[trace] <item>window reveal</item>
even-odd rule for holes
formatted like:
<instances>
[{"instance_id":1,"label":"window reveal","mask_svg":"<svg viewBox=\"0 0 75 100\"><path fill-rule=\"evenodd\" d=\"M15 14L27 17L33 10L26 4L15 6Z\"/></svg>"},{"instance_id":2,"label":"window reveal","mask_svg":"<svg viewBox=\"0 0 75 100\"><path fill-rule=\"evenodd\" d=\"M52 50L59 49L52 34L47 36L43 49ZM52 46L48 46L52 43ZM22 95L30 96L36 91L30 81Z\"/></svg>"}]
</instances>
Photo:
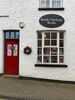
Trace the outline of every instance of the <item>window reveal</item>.
<instances>
[{"instance_id":1,"label":"window reveal","mask_svg":"<svg viewBox=\"0 0 75 100\"><path fill-rule=\"evenodd\" d=\"M64 33L62 32L49 31L46 31L42 32L38 32L37 36L38 42L38 44L39 44L41 45L38 45L37 46L37 63L42 64L63 64L64 62ZM39 40L41 42L39 43Z\"/></svg>"}]
</instances>

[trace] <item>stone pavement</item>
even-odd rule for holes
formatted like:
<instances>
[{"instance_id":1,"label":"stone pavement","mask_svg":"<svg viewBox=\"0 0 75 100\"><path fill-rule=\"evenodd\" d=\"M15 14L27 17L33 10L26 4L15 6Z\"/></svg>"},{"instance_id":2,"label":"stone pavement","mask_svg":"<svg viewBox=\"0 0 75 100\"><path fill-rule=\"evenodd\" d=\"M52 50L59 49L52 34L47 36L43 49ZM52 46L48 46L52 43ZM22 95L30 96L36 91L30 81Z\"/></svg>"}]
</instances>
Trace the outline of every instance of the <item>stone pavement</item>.
<instances>
[{"instance_id":1,"label":"stone pavement","mask_svg":"<svg viewBox=\"0 0 75 100\"><path fill-rule=\"evenodd\" d=\"M22 79L23 80L16 78L10 78L0 77L0 97L3 98L7 98L5 99L0 99L1 100L75 100L75 85L73 84L55 83L53 82L35 81L37 80L28 80L24 79L26 80Z\"/></svg>"}]
</instances>

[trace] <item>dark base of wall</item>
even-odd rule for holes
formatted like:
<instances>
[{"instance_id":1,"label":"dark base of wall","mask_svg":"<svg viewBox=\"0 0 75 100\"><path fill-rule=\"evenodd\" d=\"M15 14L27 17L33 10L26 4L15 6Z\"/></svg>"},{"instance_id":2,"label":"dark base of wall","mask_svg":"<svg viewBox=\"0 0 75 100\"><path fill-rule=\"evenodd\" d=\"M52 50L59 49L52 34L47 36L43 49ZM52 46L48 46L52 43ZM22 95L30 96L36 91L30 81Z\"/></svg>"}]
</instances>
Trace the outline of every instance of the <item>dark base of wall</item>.
<instances>
[{"instance_id":1,"label":"dark base of wall","mask_svg":"<svg viewBox=\"0 0 75 100\"><path fill-rule=\"evenodd\" d=\"M53 82L58 83L71 84L75 84L75 81L68 81L60 80L48 79L36 78L30 77L26 77L20 76L19 79L32 80L39 81L48 82L52 82L55 83Z\"/></svg>"},{"instance_id":2,"label":"dark base of wall","mask_svg":"<svg viewBox=\"0 0 75 100\"><path fill-rule=\"evenodd\" d=\"M71 84L75 84L75 81L67 81L61 80L49 79L45 79L39 78L29 77L19 76L20 77L14 79L18 79L29 80L41 81L46 82L48 82L58 83ZM1 76L5 75L3 73L1 74L0 72L0 76Z\"/></svg>"},{"instance_id":3,"label":"dark base of wall","mask_svg":"<svg viewBox=\"0 0 75 100\"><path fill-rule=\"evenodd\" d=\"M24 98L18 97L8 96L0 95L1 100L5 100L3 99L8 100L28 100L26 99L23 97Z\"/></svg>"},{"instance_id":4,"label":"dark base of wall","mask_svg":"<svg viewBox=\"0 0 75 100\"><path fill-rule=\"evenodd\" d=\"M0 72L0 76L3 76L5 74L1 73Z\"/></svg>"}]
</instances>

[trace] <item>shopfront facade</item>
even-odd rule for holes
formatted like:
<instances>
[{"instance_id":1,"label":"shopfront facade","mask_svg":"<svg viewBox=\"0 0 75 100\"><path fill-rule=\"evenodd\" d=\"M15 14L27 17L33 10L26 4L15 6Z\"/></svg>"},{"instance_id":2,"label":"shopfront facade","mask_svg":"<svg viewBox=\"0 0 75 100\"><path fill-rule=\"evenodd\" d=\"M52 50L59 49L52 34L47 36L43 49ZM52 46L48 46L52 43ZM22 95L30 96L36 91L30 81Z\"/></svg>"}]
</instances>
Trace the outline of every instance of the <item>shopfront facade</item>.
<instances>
[{"instance_id":1,"label":"shopfront facade","mask_svg":"<svg viewBox=\"0 0 75 100\"><path fill-rule=\"evenodd\" d=\"M16 75L25 77L29 77L45 79L61 80L66 81L75 81L75 45L75 27L74 29L75 23L75 15L73 12L75 11L74 4L74 0L69 0L71 1L65 0L10 0L1 0L0 16L0 33L1 31L0 40L0 62L1 60L0 69L0 73L3 74L12 75Z\"/></svg>"}]
</instances>

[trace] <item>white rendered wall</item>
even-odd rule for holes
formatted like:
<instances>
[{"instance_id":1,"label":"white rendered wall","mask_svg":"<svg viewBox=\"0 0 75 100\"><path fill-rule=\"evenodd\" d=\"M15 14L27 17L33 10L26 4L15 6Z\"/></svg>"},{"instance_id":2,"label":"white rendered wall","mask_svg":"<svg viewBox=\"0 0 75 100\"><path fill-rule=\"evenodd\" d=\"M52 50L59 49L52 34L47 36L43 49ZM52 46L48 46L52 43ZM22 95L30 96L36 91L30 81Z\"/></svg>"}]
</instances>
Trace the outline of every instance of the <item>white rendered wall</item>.
<instances>
[{"instance_id":1,"label":"white rendered wall","mask_svg":"<svg viewBox=\"0 0 75 100\"><path fill-rule=\"evenodd\" d=\"M7 17L0 17L0 72L1 74L4 73L4 51L3 53L4 47L4 42L3 31L4 29L8 29L9 27L9 18ZM9 0L0 0L0 16L5 16L9 15Z\"/></svg>"},{"instance_id":2,"label":"white rendered wall","mask_svg":"<svg viewBox=\"0 0 75 100\"><path fill-rule=\"evenodd\" d=\"M49 79L62 80L75 81L75 12L75 1L73 0L64 0L64 6L65 10L63 11L38 11L39 4L39 0L9 0L9 6L8 15L11 16L7 19L0 19L0 27L1 25L0 31L1 29L0 42L0 61L4 60L3 59L3 37L2 30L5 29L20 29L20 51L19 75L29 77L35 77ZM69 65L68 66L67 68L51 68L53 67L48 68L44 67L37 67L36 69L35 65L37 60L37 32L35 31L40 30L53 30L50 28L46 28L40 25L39 22L39 18L46 14L57 14L63 16L65 20L65 23L60 27L53 29L56 30L66 30L65 35L65 64ZM27 46L31 46L32 48L32 54L30 55L29 56L24 54L23 51L24 47L26 47ZM24 30L19 28L19 22L21 22L22 20L25 24ZM0 66L0 71L2 74L3 70L3 61Z\"/></svg>"},{"instance_id":3,"label":"white rendered wall","mask_svg":"<svg viewBox=\"0 0 75 100\"><path fill-rule=\"evenodd\" d=\"M75 49L75 26L74 28L75 24L75 13L72 13L75 11L75 7L74 5L75 1L73 0L64 0L64 6L65 10L63 11L38 11L39 1L40 0L28 0L23 2L25 2L25 8L23 8L27 10L24 10L24 14L25 20L24 18L25 26L24 30L22 30L20 42L21 43L20 48L21 57L20 58L20 75L22 76L35 77L51 79L64 80L75 81L75 51L74 53ZM37 35L36 31L39 30L48 30L46 29L51 30L48 28L46 28L40 25L39 22L39 18L44 15L47 14L53 14L51 13L60 15L64 17L65 21L64 25L63 25L60 27L54 29L61 30L66 30L65 35L65 64L69 65L68 66L67 68L51 68L53 67L48 68L38 67L36 68L34 65L36 64L37 50ZM23 50L24 47L28 45L31 46L33 51L32 50L32 54L28 56L26 55L24 55ZM29 4L29 8L28 6Z\"/></svg>"}]
</instances>

